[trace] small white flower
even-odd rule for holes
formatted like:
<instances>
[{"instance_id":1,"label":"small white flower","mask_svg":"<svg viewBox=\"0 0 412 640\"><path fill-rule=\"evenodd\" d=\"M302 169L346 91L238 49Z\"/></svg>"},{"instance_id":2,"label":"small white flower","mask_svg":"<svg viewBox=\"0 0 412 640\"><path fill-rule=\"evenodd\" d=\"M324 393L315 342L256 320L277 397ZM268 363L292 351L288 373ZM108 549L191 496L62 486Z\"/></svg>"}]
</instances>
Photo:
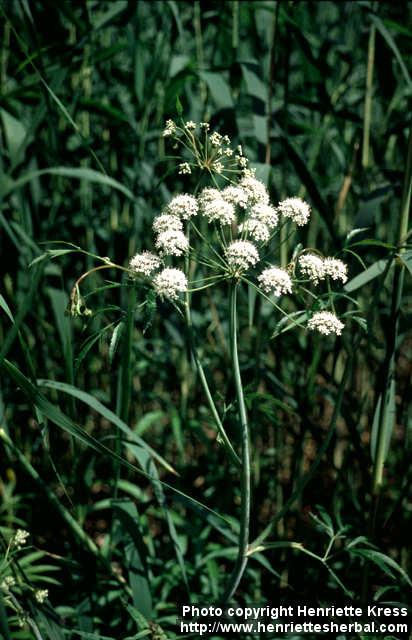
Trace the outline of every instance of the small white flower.
<instances>
[{"instance_id":1,"label":"small white flower","mask_svg":"<svg viewBox=\"0 0 412 640\"><path fill-rule=\"evenodd\" d=\"M179 293L183 293L187 291L187 279L183 271L173 268L166 268L156 275L153 280L153 285L156 292L161 298L167 298L173 300L178 299Z\"/></svg>"},{"instance_id":2,"label":"small white flower","mask_svg":"<svg viewBox=\"0 0 412 640\"><path fill-rule=\"evenodd\" d=\"M223 152L226 157L232 157L233 155L233 150L229 147L227 147Z\"/></svg>"},{"instance_id":3,"label":"small white flower","mask_svg":"<svg viewBox=\"0 0 412 640\"><path fill-rule=\"evenodd\" d=\"M222 139L222 142L227 145L230 145L231 141L228 135L224 135Z\"/></svg>"},{"instance_id":4,"label":"small white flower","mask_svg":"<svg viewBox=\"0 0 412 640\"><path fill-rule=\"evenodd\" d=\"M182 218L183 220L187 220L198 213L198 204L196 200L193 196L186 194L181 194L174 197L167 206L166 209L167 213Z\"/></svg>"},{"instance_id":5,"label":"small white flower","mask_svg":"<svg viewBox=\"0 0 412 640\"><path fill-rule=\"evenodd\" d=\"M317 331L323 335L327 335L332 334L341 335L344 325L337 317L336 315L330 312L326 311L322 311L320 312L316 312L308 322L308 329Z\"/></svg>"},{"instance_id":6,"label":"small white flower","mask_svg":"<svg viewBox=\"0 0 412 640\"><path fill-rule=\"evenodd\" d=\"M278 208L278 212L284 216L284 217L292 219L298 226L303 226L308 222L310 215L311 211L310 207L306 202L301 199L297 197L291 197L293 198L288 198L279 203Z\"/></svg>"},{"instance_id":7,"label":"small white flower","mask_svg":"<svg viewBox=\"0 0 412 640\"><path fill-rule=\"evenodd\" d=\"M247 165L248 165L248 159L242 156L237 155L236 154L235 159L237 162L239 167L246 170Z\"/></svg>"},{"instance_id":8,"label":"small white flower","mask_svg":"<svg viewBox=\"0 0 412 640\"><path fill-rule=\"evenodd\" d=\"M222 138L221 134L217 132L213 132L210 136L209 138L210 142L213 147L217 147L221 146L222 142Z\"/></svg>"},{"instance_id":9,"label":"small white flower","mask_svg":"<svg viewBox=\"0 0 412 640\"><path fill-rule=\"evenodd\" d=\"M35 591L35 598L37 602L42 603L48 598L48 593L49 593L47 589L40 589Z\"/></svg>"},{"instance_id":10,"label":"small white flower","mask_svg":"<svg viewBox=\"0 0 412 640\"><path fill-rule=\"evenodd\" d=\"M181 256L188 250L189 246L187 238L182 231L168 230L159 234L155 242L156 249L163 255L168 255Z\"/></svg>"},{"instance_id":11,"label":"small white flower","mask_svg":"<svg viewBox=\"0 0 412 640\"><path fill-rule=\"evenodd\" d=\"M176 126L173 120L170 119L166 121L166 125L164 130L163 133L163 137L167 137L171 136L175 133L176 129Z\"/></svg>"},{"instance_id":12,"label":"small white flower","mask_svg":"<svg viewBox=\"0 0 412 640\"><path fill-rule=\"evenodd\" d=\"M239 186L247 193L248 197L248 204L253 205L258 203L269 204L269 195L267 191L266 186L261 182L255 178L251 176L245 176L240 180Z\"/></svg>"},{"instance_id":13,"label":"small white flower","mask_svg":"<svg viewBox=\"0 0 412 640\"><path fill-rule=\"evenodd\" d=\"M254 168L244 168L242 171L242 176L245 178L255 178L256 169Z\"/></svg>"},{"instance_id":14,"label":"small white flower","mask_svg":"<svg viewBox=\"0 0 412 640\"><path fill-rule=\"evenodd\" d=\"M318 284L320 280L324 280L325 276L324 260L318 256L314 254L307 253L300 256L298 260L299 267L302 274L311 280L314 284Z\"/></svg>"},{"instance_id":15,"label":"small white flower","mask_svg":"<svg viewBox=\"0 0 412 640\"><path fill-rule=\"evenodd\" d=\"M235 210L232 204L229 203L222 198L219 192L219 197L212 199L206 199L202 204L200 211L203 216L207 218L208 222L216 222L223 226L232 224L236 219Z\"/></svg>"},{"instance_id":16,"label":"small white flower","mask_svg":"<svg viewBox=\"0 0 412 640\"><path fill-rule=\"evenodd\" d=\"M200 207L203 207L207 203L213 200L218 199L223 197L221 192L217 188L205 187L201 192L198 197Z\"/></svg>"},{"instance_id":17,"label":"small white flower","mask_svg":"<svg viewBox=\"0 0 412 640\"><path fill-rule=\"evenodd\" d=\"M256 246L248 241L237 240L230 243L225 251L229 266L235 268L246 269L256 264L259 259L259 255Z\"/></svg>"},{"instance_id":18,"label":"small white flower","mask_svg":"<svg viewBox=\"0 0 412 640\"><path fill-rule=\"evenodd\" d=\"M348 280L347 269L347 265L342 261L338 259L330 258L325 258L324 263L324 269L325 275L329 276L333 280L341 280L343 284Z\"/></svg>"},{"instance_id":19,"label":"small white flower","mask_svg":"<svg viewBox=\"0 0 412 640\"><path fill-rule=\"evenodd\" d=\"M15 534L12 543L14 547L20 548L25 545L28 538L30 534L26 530L20 529L18 529Z\"/></svg>"},{"instance_id":20,"label":"small white flower","mask_svg":"<svg viewBox=\"0 0 412 640\"><path fill-rule=\"evenodd\" d=\"M271 293L278 297L283 294L288 294L292 293L292 282L290 277L286 270L272 266L265 269L258 277L258 281L262 289L266 293Z\"/></svg>"},{"instance_id":21,"label":"small white flower","mask_svg":"<svg viewBox=\"0 0 412 640\"><path fill-rule=\"evenodd\" d=\"M196 124L195 122L191 121L187 121L185 124L185 128L188 130L195 130L197 125Z\"/></svg>"},{"instance_id":22,"label":"small white flower","mask_svg":"<svg viewBox=\"0 0 412 640\"><path fill-rule=\"evenodd\" d=\"M210 124L206 122L201 122L200 125L200 127L204 129L206 131L208 131L210 128Z\"/></svg>"},{"instance_id":23,"label":"small white flower","mask_svg":"<svg viewBox=\"0 0 412 640\"><path fill-rule=\"evenodd\" d=\"M151 275L154 271L160 267L161 262L158 256L148 251L143 251L142 253L138 253L131 259L129 264L129 268L137 274L142 274L147 276Z\"/></svg>"},{"instance_id":24,"label":"small white flower","mask_svg":"<svg viewBox=\"0 0 412 640\"><path fill-rule=\"evenodd\" d=\"M247 206L247 202L248 198L247 194L244 190L239 187L235 186L227 186L221 193L222 198L234 206L238 206L244 210Z\"/></svg>"},{"instance_id":25,"label":"small white flower","mask_svg":"<svg viewBox=\"0 0 412 640\"><path fill-rule=\"evenodd\" d=\"M212 166L213 169L216 173L221 174L224 168L223 164L219 161L215 161Z\"/></svg>"},{"instance_id":26,"label":"small white flower","mask_svg":"<svg viewBox=\"0 0 412 640\"><path fill-rule=\"evenodd\" d=\"M178 165L179 169L178 173L181 175L190 174L192 173L189 163L185 162L182 163Z\"/></svg>"},{"instance_id":27,"label":"small white flower","mask_svg":"<svg viewBox=\"0 0 412 640\"><path fill-rule=\"evenodd\" d=\"M177 215L167 214L162 214L156 217L155 216L152 226L154 233L160 233L168 230L181 231L183 230L183 224L181 220Z\"/></svg>"},{"instance_id":28,"label":"small white flower","mask_svg":"<svg viewBox=\"0 0 412 640\"><path fill-rule=\"evenodd\" d=\"M245 223L239 227L240 232L245 232L254 240L260 242L267 242L270 237L270 232L268 227L262 222L256 219L250 218L245 221Z\"/></svg>"},{"instance_id":29,"label":"small white flower","mask_svg":"<svg viewBox=\"0 0 412 640\"><path fill-rule=\"evenodd\" d=\"M256 203L252 208L250 213L250 217L264 224L271 230L275 228L278 224L279 218L275 208L268 204L262 203Z\"/></svg>"}]
</instances>

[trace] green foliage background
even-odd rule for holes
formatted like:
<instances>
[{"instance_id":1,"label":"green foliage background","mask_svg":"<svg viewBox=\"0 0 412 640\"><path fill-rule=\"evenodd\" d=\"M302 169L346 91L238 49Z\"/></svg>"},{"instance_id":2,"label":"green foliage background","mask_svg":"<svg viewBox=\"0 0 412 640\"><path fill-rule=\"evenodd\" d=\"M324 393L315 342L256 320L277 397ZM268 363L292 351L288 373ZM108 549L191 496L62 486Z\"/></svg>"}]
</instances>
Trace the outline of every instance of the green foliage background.
<instances>
[{"instance_id":1,"label":"green foliage background","mask_svg":"<svg viewBox=\"0 0 412 640\"><path fill-rule=\"evenodd\" d=\"M252 426L253 458L253 539L276 517L270 539L274 547L253 557L237 595L240 602L293 602L311 598L315 591L322 602L387 600L408 603L411 588L410 493L412 339L410 325L412 255L405 240L403 258L397 258L403 185L409 180L406 164L410 118L412 34L410 2L198 2L1 0L0 311L0 416L3 438L1 481L3 539L19 525L30 530L34 556L24 552L15 570L25 585L49 585L50 600L40 607L23 586L18 600L36 621L44 638L174 637L176 606L188 600L216 603L233 562L238 498L238 476L219 445L206 402L192 367L181 321L170 306L150 301L139 311L131 291L97 275L84 286L93 317L71 321L65 314L70 289L79 276L95 263L88 257L71 253L37 261L51 241L66 241L125 265L136 251L150 248L151 222L173 194L191 190L191 176L178 176L161 134L166 118L177 118L176 105L182 104L184 120L206 121L242 145L275 202L292 194L306 198L313 206L313 217L298 239L332 256L346 247L351 280L347 289L360 303L366 323L349 322L341 340L322 340L296 330L271 339L280 319L242 298L241 362ZM227 296L223 289L197 298L194 321L208 375L231 434L236 442L236 411L229 403L232 388L227 341ZM380 500L371 495L371 431L377 433L378 398L382 392L389 398L388 449ZM32 629L15 627L11 611L0 608L4 638L32 638ZM159 483L135 472L133 464L224 516L224 520ZM391 302L398 268L406 272L398 313ZM395 386L384 374L391 349L396 349ZM161 458L159 464L135 438L140 436ZM334 547L327 564L321 560L330 540ZM319 559L289 545L299 541ZM285 264L295 245L280 256Z\"/></svg>"}]
</instances>

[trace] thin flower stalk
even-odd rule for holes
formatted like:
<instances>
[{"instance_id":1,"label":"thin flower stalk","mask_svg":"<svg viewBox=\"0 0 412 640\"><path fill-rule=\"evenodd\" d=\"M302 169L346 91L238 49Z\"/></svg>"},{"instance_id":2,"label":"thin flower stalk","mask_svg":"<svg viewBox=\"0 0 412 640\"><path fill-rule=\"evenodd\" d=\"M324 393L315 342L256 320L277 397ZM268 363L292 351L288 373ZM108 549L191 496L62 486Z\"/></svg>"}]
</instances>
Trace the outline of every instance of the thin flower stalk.
<instances>
[{"instance_id":1,"label":"thin flower stalk","mask_svg":"<svg viewBox=\"0 0 412 640\"><path fill-rule=\"evenodd\" d=\"M235 566L229 579L223 598L224 602L230 600L234 594L243 576L248 560L248 551L251 501L251 475L249 429L238 355L237 334L237 289L238 285L235 281L231 286L229 307L230 319L230 347L232 366L234 378L239 417L241 445L241 503L240 526L238 548L238 553Z\"/></svg>"}]
</instances>

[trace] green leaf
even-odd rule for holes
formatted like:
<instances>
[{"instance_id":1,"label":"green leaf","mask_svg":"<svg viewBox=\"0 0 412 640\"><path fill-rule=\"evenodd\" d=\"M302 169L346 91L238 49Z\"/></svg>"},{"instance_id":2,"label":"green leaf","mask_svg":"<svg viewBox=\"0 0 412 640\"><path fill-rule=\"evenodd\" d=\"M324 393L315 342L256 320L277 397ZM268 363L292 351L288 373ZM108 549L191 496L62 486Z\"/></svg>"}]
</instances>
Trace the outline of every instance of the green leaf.
<instances>
[{"instance_id":1,"label":"green leaf","mask_svg":"<svg viewBox=\"0 0 412 640\"><path fill-rule=\"evenodd\" d=\"M352 292L358 289L371 281L381 275L385 273L387 269L391 266L390 262L390 258L387 258L378 260L374 263L364 271L353 278L344 285L344 290L348 293Z\"/></svg>"},{"instance_id":2,"label":"green leaf","mask_svg":"<svg viewBox=\"0 0 412 640\"><path fill-rule=\"evenodd\" d=\"M127 4L123 0L119 0L113 1L108 5L109 9L94 20L93 17L94 12L90 12L92 22L94 30L100 29L110 23L115 18L120 14L124 12L127 8ZM105 5L100 5L103 7Z\"/></svg>"},{"instance_id":3,"label":"green leaf","mask_svg":"<svg viewBox=\"0 0 412 640\"><path fill-rule=\"evenodd\" d=\"M398 563L390 557L381 552L371 549L360 548L351 549L351 554L354 555L365 558L375 564L386 574L396 581L396 577L392 570L392 569L401 575L410 587L412 587L412 583L408 575Z\"/></svg>"},{"instance_id":4,"label":"green leaf","mask_svg":"<svg viewBox=\"0 0 412 640\"><path fill-rule=\"evenodd\" d=\"M0 308L3 309L3 310L11 321L13 324L14 322L14 318L12 313L6 301L2 295L0 293Z\"/></svg>"},{"instance_id":5,"label":"green leaf","mask_svg":"<svg viewBox=\"0 0 412 640\"><path fill-rule=\"evenodd\" d=\"M62 166L58 167L52 167L40 170L32 171L14 181L10 184L4 184L0 190L0 194L3 198L7 196L13 191L20 188L29 182L44 175L55 175L68 178L83 180L112 188L121 192L132 201L136 200L133 193L125 186L113 178L93 169L87 168L65 167Z\"/></svg>"},{"instance_id":6,"label":"green leaf","mask_svg":"<svg viewBox=\"0 0 412 640\"><path fill-rule=\"evenodd\" d=\"M211 96L215 103L218 109L225 109L234 107L230 88L227 82L221 73L217 73L208 71L202 71L198 74L206 83L210 91Z\"/></svg>"},{"instance_id":7,"label":"green leaf","mask_svg":"<svg viewBox=\"0 0 412 640\"><path fill-rule=\"evenodd\" d=\"M99 401L91 395L71 385L64 383L51 380L39 379L37 382L39 386L57 390L72 396L86 404L120 429L127 437L131 442L135 442L138 446L146 450L149 455L159 462L167 471L177 476L177 473L172 466L140 437L133 432L128 425L123 422L119 417ZM128 442L125 442L125 446L128 447Z\"/></svg>"},{"instance_id":8,"label":"green leaf","mask_svg":"<svg viewBox=\"0 0 412 640\"><path fill-rule=\"evenodd\" d=\"M371 21L375 24L376 27L383 37L388 45L392 50L398 62L407 84L410 89L412 86L412 81L405 63L393 37L382 21L378 16L371 14L370 17Z\"/></svg>"},{"instance_id":9,"label":"green leaf","mask_svg":"<svg viewBox=\"0 0 412 640\"><path fill-rule=\"evenodd\" d=\"M241 66L242 73L245 83L246 88L246 92L250 95L260 100L266 104L267 100L267 87L258 76L255 72L251 70L250 65L244 62ZM257 66L257 62L256 64L252 66Z\"/></svg>"},{"instance_id":10,"label":"green leaf","mask_svg":"<svg viewBox=\"0 0 412 640\"><path fill-rule=\"evenodd\" d=\"M205 511L212 514L230 525L226 517L219 514L212 509L169 484L158 479L158 476L151 475L146 471L137 467L111 450L81 428L43 395L18 368L9 361L4 359L2 365L34 405L54 424L96 451L119 461L122 465L152 481L160 487L164 487L172 491L189 505L201 512ZM147 460L152 461L152 468L156 470L150 452L150 448L146 443L145 448L131 443L126 443L138 460L140 455L146 456L146 464L141 464L144 469L148 468ZM51 383L54 381L46 381Z\"/></svg>"},{"instance_id":11,"label":"green leaf","mask_svg":"<svg viewBox=\"0 0 412 640\"><path fill-rule=\"evenodd\" d=\"M47 291L52 307L57 328L60 338L65 359L70 361L69 366L72 366L72 325L66 313L68 302L68 297L65 291L48 287Z\"/></svg>"},{"instance_id":12,"label":"green leaf","mask_svg":"<svg viewBox=\"0 0 412 640\"><path fill-rule=\"evenodd\" d=\"M63 249L61 250L48 250L44 253L32 260L28 267L31 267L37 263L50 259L55 259L53 258L59 257L66 254L73 253L77 252L77 249Z\"/></svg>"},{"instance_id":13,"label":"green leaf","mask_svg":"<svg viewBox=\"0 0 412 640\"><path fill-rule=\"evenodd\" d=\"M165 413L160 410L155 410L146 413L137 423L135 429L135 433L141 436L144 432L154 424L157 423L165 417Z\"/></svg>"},{"instance_id":14,"label":"green leaf","mask_svg":"<svg viewBox=\"0 0 412 640\"><path fill-rule=\"evenodd\" d=\"M412 251L408 250L399 255L399 258L403 263L408 270L411 275L412 275Z\"/></svg>"},{"instance_id":15,"label":"green leaf","mask_svg":"<svg viewBox=\"0 0 412 640\"><path fill-rule=\"evenodd\" d=\"M147 618L152 618L152 599L148 569L146 558L148 552L141 533L139 525L139 514L135 505L130 499L115 502L115 514L122 526L123 538L126 537L125 544L126 565L128 571L129 583L132 590L134 606Z\"/></svg>"},{"instance_id":16,"label":"green leaf","mask_svg":"<svg viewBox=\"0 0 412 640\"><path fill-rule=\"evenodd\" d=\"M379 440L379 433L381 428L382 431L384 454L383 462L386 460L389 450L390 443L395 423L396 413L395 391L396 389L395 381L393 378L390 383L389 392L386 396L388 405L384 414L383 418L381 418L382 402L382 394L380 394L375 409L371 432L371 453L372 461L375 462L377 453L377 444ZM381 424L382 419L383 419L383 423Z\"/></svg>"},{"instance_id":17,"label":"green leaf","mask_svg":"<svg viewBox=\"0 0 412 640\"><path fill-rule=\"evenodd\" d=\"M3 125L7 147L12 165L16 165L19 160L20 151L22 150L24 141L27 133L25 128L21 122L2 108L0 108L0 113Z\"/></svg>"},{"instance_id":18,"label":"green leaf","mask_svg":"<svg viewBox=\"0 0 412 640\"><path fill-rule=\"evenodd\" d=\"M180 115L180 118L183 114L183 112L184 110L181 102L179 96L176 96L176 111L179 117Z\"/></svg>"}]
</instances>

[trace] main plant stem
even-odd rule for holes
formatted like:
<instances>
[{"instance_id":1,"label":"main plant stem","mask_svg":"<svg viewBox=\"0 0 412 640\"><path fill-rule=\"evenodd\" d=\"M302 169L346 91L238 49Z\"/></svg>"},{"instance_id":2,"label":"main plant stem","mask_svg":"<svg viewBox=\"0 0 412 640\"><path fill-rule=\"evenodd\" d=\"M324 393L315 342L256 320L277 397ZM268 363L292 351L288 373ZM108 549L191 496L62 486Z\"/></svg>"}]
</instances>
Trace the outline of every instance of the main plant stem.
<instances>
[{"instance_id":1,"label":"main plant stem","mask_svg":"<svg viewBox=\"0 0 412 640\"><path fill-rule=\"evenodd\" d=\"M233 570L223 597L224 602L230 600L237 589L246 567L248 559L249 528L250 518L251 487L250 478L250 451L248 421L244 397L238 356L237 341L237 283L231 284L230 299L230 348L240 422L241 440L241 510L239 540L238 553L235 566Z\"/></svg>"},{"instance_id":2,"label":"main plant stem","mask_svg":"<svg viewBox=\"0 0 412 640\"><path fill-rule=\"evenodd\" d=\"M379 496L383 480L383 473L386 455L387 455L385 426L389 420L388 414L391 389L395 376L395 359L398 335L399 319L402 301L405 270L405 262L401 259L405 251L405 243L407 238L412 191L412 127L409 134L407 158L398 233L398 256L395 266L395 271L392 290L392 298L391 311L384 368L384 384L381 403L375 462L374 463L372 489L374 496Z\"/></svg>"}]
</instances>

